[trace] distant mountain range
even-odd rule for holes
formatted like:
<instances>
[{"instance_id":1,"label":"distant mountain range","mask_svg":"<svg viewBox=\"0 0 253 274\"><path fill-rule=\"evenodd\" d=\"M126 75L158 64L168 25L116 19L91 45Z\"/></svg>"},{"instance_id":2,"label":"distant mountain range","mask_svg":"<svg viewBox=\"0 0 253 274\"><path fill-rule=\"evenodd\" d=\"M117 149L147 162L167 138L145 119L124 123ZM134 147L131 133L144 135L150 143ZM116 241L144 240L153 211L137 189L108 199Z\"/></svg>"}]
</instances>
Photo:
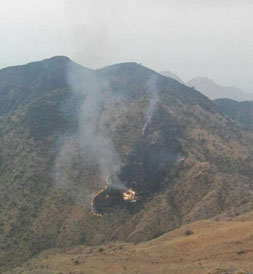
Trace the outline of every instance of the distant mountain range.
<instances>
[{"instance_id":1,"label":"distant mountain range","mask_svg":"<svg viewBox=\"0 0 253 274\"><path fill-rule=\"evenodd\" d=\"M205 95L210 99L213 100L223 98L227 98L238 101L242 101L253 100L253 94L248 94L239 89L235 87L225 87L217 84L213 81L207 78L203 77L197 77L185 83L189 86L193 87L201 92Z\"/></svg>"},{"instance_id":2,"label":"distant mountain range","mask_svg":"<svg viewBox=\"0 0 253 274\"><path fill-rule=\"evenodd\" d=\"M161 74L165 76L173 79L176 80L181 83L184 84L184 82L179 76L174 73L173 73L170 71L164 71L159 74Z\"/></svg>"},{"instance_id":3,"label":"distant mountain range","mask_svg":"<svg viewBox=\"0 0 253 274\"><path fill-rule=\"evenodd\" d=\"M196 77L186 82L185 82L177 75L169 71L163 71L165 72L161 72L161 74L170 78L172 78L190 87L194 87L194 88L202 93L212 100L223 98L227 98L238 101L249 101L253 100L253 94L249 94L239 89L240 88L232 87L222 86L216 83L212 80L208 78L204 77Z\"/></svg>"}]
</instances>

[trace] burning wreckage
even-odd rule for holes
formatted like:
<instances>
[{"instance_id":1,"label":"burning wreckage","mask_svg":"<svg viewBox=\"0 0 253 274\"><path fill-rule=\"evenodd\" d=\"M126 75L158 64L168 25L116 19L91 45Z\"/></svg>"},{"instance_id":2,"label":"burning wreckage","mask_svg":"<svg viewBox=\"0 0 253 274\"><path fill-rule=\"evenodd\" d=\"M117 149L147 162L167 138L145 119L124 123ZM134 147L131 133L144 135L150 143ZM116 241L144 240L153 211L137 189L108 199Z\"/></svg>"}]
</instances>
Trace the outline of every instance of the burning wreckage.
<instances>
[{"instance_id":1,"label":"burning wreckage","mask_svg":"<svg viewBox=\"0 0 253 274\"><path fill-rule=\"evenodd\" d=\"M125 208L134 212L139 209L143 201L147 199L160 189L161 189L165 177L170 175L170 170L173 164L177 162L181 153L182 149L181 145L178 140L181 133L181 129L173 124L168 120L168 116L164 114L162 109L154 113L153 118L149 117L141 132L143 137L135 145L125 161L125 164L110 177L106 180L105 185L102 189L95 194L91 202L91 210L94 215L102 217L106 212L110 212L116 208ZM151 137L153 131L156 131L156 141L154 142Z\"/></svg>"},{"instance_id":2,"label":"burning wreckage","mask_svg":"<svg viewBox=\"0 0 253 274\"><path fill-rule=\"evenodd\" d=\"M91 208L93 215L100 217L102 217L105 212L109 210L109 208L114 208L115 204L117 206L128 206L128 204L137 202L138 198L135 191L131 188L128 189L122 186L123 187L116 186L114 180L113 182L112 178L107 178L105 183L105 187L104 187L96 193L91 201ZM117 176L113 176L111 177L115 177Z\"/></svg>"},{"instance_id":3,"label":"burning wreckage","mask_svg":"<svg viewBox=\"0 0 253 274\"><path fill-rule=\"evenodd\" d=\"M124 201L128 201L132 203L132 202L136 202L137 200L136 192L134 190L130 189L129 189L122 193L123 199Z\"/></svg>"}]
</instances>

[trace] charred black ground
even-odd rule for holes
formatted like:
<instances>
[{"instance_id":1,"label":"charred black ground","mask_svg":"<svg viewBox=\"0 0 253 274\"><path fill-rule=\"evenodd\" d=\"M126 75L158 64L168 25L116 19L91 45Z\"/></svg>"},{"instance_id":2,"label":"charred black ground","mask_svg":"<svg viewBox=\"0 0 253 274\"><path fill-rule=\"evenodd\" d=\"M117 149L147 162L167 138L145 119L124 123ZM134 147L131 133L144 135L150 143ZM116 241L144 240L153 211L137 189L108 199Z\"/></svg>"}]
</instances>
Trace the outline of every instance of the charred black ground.
<instances>
[{"instance_id":1,"label":"charred black ground","mask_svg":"<svg viewBox=\"0 0 253 274\"><path fill-rule=\"evenodd\" d=\"M97 213L102 214L109 212L117 208L123 208L125 207L131 210L140 208L141 203L150 197L151 197L158 191L161 189L161 184L170 171L170 167L179 159L182 149L179 139L182 133L182 129L174 125L170 124L170 119L161 106L155 110L148 124L142 139L133 146L133 150L131 152L115 178L110 178L111 182L111 186L106 189L97 196L94 200L94 206ZM116 178L117 177L120 181L127 189L131 189L135 191L138 198L136 202L125 201L122 197L123 190L112 187L117 185ZM156 139L153 138L154 132L156 132Z\"/></svg>"}]
</instances>

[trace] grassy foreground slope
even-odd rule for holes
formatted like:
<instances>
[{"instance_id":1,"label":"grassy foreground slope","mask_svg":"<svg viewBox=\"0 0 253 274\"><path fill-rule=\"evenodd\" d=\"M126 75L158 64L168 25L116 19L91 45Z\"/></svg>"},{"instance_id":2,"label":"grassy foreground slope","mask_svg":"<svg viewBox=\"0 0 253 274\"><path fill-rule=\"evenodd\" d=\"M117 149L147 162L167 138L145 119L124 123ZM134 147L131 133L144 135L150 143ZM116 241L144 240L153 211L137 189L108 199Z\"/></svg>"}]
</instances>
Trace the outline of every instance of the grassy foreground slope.
<instances>
[{"instance_id":1,"label":"grassy foreground slope","mask_svg":"<svg viewBox=\"0 0 253 274\"><path fill-rule=\"evenodd\" d=\"M200 274L205 274L253 273L253 214L249 213L236 219L225 221L210 220L204 221L198 221L165 234L157 239L135 245L123 243L112 243L108 245L89 247L83 245L68 249L64 249L46 250L34 258L18 268L5 273L66 273L101 274L122 273L158 274L162 273L179 274L183 273Z\"/></svg>"}]
</instances>

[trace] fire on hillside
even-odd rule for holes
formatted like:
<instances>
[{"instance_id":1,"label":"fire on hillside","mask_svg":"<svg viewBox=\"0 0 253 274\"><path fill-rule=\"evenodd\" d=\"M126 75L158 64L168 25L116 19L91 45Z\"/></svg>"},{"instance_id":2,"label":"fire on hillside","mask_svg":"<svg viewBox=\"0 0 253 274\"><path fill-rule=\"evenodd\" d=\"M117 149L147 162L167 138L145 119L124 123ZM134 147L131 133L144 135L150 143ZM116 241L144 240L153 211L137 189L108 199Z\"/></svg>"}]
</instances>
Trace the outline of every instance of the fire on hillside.
<instances>
[{"instance_id":1,"label":"fire on hillside","mask_svg":"<svg viewBox=\"0 0 253 274\"><path fill-rule=\"evenodd\" d=\"M122 190L115 189L110 183L110 179L108 177L105 182L106 185L104 187L94 194L90 204L91 206L91 211L93 215L99 217L103 217L103 207L105 208L109 206L113 206L115 204L120 204L135 203L138 199L138 198L135 191L131 188ZM97 202L97 207L96 205Z\"/></svg>"},{"instance_id":2,"label":"fire on hillside","mask_svg":"<svg viewBox=\"0 0 253 274\"><path fill-rule=\"evenodd\" d=\"M99 213L95 210L94 203L95 198L107 189L109 185L109 179L108 177L105 181L105 186L101 189L95 193L90 203L91 209L91 211L93 215L98 217L102 217L103 215Z\"/></svg>"},{"instance_id":3,"label":"fire on hillside","mask_svg":"<svg viewBox=\"0 0 253 274\"><path fill-rule=\"evenodd\" d=\"M123 192L122 196L124 201L132 202L136 202L137 201L136 192L134 190L130 189L126 190L125 192Z\"/></svg>"},{"instance_id":4,"label":"fire on hillside","mask_svg":"<svg viewBox=\"0 0 253 274\"><path fill-rule=\"evenodd\" d=\"M151 120L152 118L153 117L149 116L145 124L144 123L144 127L142 129L142 135L145 135L146 130L149 124L150 122L151 124Z\"/></svg>"},{"instance_id":5,"label":"fire on hillside","mask_svg":"<svg viewBox=\"0 0 253 274\"><path fill-rule=\"evenodd\" d=\"M101 216L107 213L113 212L117 209L126 209L129 213L137 212L142 207L144 202L163 187L163 182L166 177L171 176L170 169L179 158L180 153L182 149L178 136L180 136L180 128L174 127L171 123L169 119L165 114L163 109L157 109L152 116L149 116L144 126L142 131L144 135L139 141L135 143L133 148L127 155L119 169L114 169L111 175L106 181L105 187L95 194L91 203L92 211L94 215ZM153 132L156 132L155 138L153 138Z\"/></svg>"}]
</instances>

